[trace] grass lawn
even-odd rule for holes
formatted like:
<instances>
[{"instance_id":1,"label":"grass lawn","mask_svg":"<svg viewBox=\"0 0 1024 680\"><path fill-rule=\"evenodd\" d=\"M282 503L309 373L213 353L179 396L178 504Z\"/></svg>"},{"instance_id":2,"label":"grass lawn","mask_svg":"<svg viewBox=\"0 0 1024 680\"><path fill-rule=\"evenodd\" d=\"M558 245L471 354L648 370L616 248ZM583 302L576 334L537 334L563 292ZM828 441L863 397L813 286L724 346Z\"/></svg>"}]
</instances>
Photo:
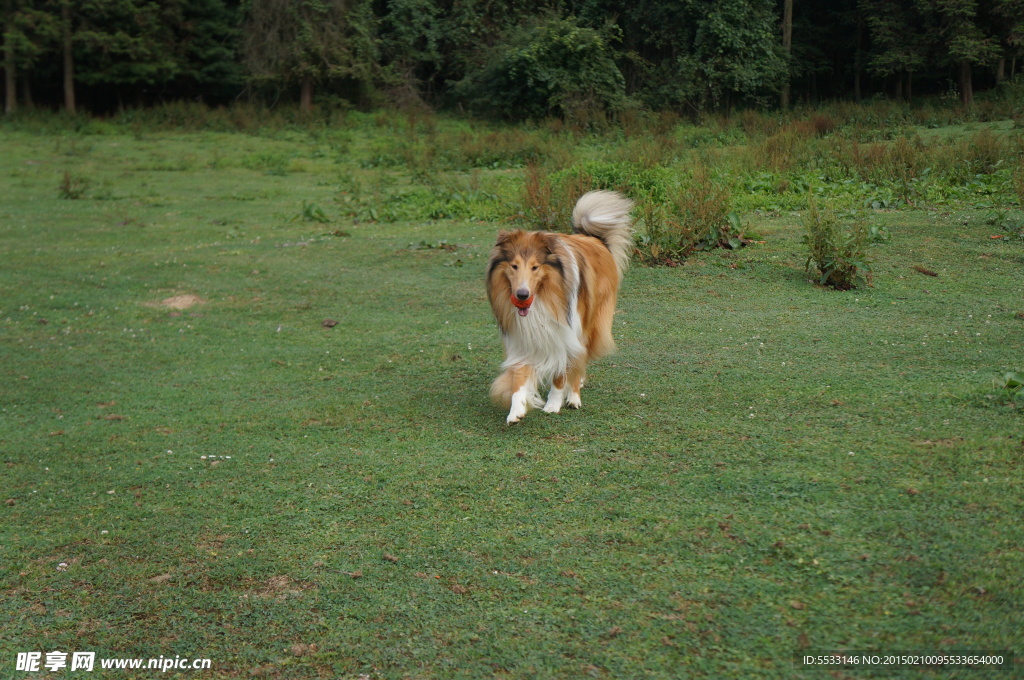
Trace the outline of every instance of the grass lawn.
<instances>
[{"instance_id":1,"label":"grass lawn","mask_svg":"<svg viewBox=\"0 0 1024 680\"><path fill-rule=\"evenodd\" d=\"M892 240L872 247L874 287L839 293L809 283L800 217L786 210L744 216L764 243L696 255L679 268L633 268L624 281L616 324L619 353L591 367L580 412L531 413L514 428L486 397L501 360L501 344L484 295L483 269L496 230L505 226L522 172L505 168L447 173L427 191L401 171L373 165L373 135L163 133L74 136L0 130L0 622L0 679L52 675L15 672L17 652L92 651L100 658L209 658L210 671L107 671L108 677L267 678L698 678L989 677L970 670L801 670L794 656L813 651L1014 651L1018 670L1024 666L1024 410L994 398L993 378L1024 367L1024 242L990 239L997 229L966 204L874 212ZM437 194L449 201L424 217L411 210ZM165 301L184 295L194 306L174 310Z\"/></svg>"}]
</instances>

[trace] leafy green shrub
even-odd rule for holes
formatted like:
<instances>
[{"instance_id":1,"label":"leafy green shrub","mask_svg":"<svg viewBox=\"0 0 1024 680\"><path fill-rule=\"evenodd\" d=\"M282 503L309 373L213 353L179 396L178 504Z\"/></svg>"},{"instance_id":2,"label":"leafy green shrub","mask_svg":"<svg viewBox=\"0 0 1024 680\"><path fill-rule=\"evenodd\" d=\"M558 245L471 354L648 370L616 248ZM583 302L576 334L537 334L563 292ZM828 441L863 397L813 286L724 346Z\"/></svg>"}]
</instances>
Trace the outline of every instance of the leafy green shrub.
<instances>
[{"instance_id":1,"label":"leafy green shrub","mask_svg":"<svg viewBox=\"0 0 1024 680\"><path fill-rule=\"evenodd\" d=\"M986 216L986 223L995 227L1004 233L992 237L995 238L1001 238L1009 240L1020 240L1024 241L1024 215L1016 214L1010 211L997 209L989 212Z\"/></svg>"},{"instance_id":2,"label":"leafy green shrub","mask_svg":"<svg viewBox=\"0 0 1024 680\"><path fill-rule=\"evenodd\" d=\"M293 219L296 220L300 219L308 222L329 223L330 219L319 205L315 203L303 200L302 204L302 208L299 214Z\"/></svg>"},{"instance_id":3,"label":"leafy green shrub","mask_svg":"<svg viewBox=\"0 0 1024 680\"><path fill-rule=\"evenodd\" d=\"M808 247L809 253L805 266L808 272L814 266L820 274L819 283L840 290L847 290L871 283L871 270L867 255L869 233L863 222L855 221L852 225L844 226L835 210L829 207L819 209L812 193L808 199L808 207L805 223L807 231L803 241Z\"/></svg>"},{"instance_id":4,"label":"leafy green shrub","mask_svg":"<svg viewBox=\"0 0 1024 680\"><path fill-rule=\"evenodd\" d=\"M581 26L572 18L548 20L520 27L510 32L494 47L482 68L470 72L456 89L473 107L507 119L542 119L552 115L567 118L577 118L614 113L625 105L625 79L615 63L615 53L610 44L619 37L612 33Z\"/></svg>"},{"instance_id":5,"label":"leafy green shrub","mask_svg":"<svg viewBox=\"0 0 1024 680\"><path fill-rule=\"evenodd\" d=\"M889 243L891 239L891 235L885 227L873 225L868 228L867 237L868 242L872 244L882 244Z\"/></svg>"},{"instance_id":6,"label":"leafy green shrub","mask_svg":"<svg viewBox=\"0 0 1024 680\"><path fill-rule=\"evenodd\" d=\"M993 386L996 392L989 397L1001 404L1024 405L1024 372L1006 372L1000 377L993 379Z\"/></svg>"}]
</instances>

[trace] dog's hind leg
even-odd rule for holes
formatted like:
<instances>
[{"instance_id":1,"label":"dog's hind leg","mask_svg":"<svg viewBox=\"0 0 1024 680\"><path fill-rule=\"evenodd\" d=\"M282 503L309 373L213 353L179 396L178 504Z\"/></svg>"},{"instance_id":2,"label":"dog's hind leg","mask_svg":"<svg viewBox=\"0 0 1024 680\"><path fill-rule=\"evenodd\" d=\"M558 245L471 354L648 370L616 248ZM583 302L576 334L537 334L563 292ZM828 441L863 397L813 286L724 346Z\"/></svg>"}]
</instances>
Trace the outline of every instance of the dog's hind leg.
<instances>
[{"instance_id":1,"label":"dog's hind leg","mask_svg":"<svg viewBox=\"0 0 1024 680\"><path fill-rule=\"evenodd\" d=\"M558 413L565 402L566 396L566 376L563 374L555 377L552 381L552 385L547 397L547 401L543 408L544 411L550 413Z\"/></svg>"},{"instance_id":2,"label":"dog's hind leg","mask_svg":"<svg viewBox=\"0 0 1024 680\"><path fill-rule=\"evenodd\" d=\"M537 406L539 399L537 395L537 377L532 367L528 366L518 366L510 369L511 377L512 391L510 409L506 422L512 424L519 422L526 414L528 408Z\"/></svg>"},{"instance_id":3,"label":"dog's hind leg","mask_svg":"<svg viewBox=\"0 0 1024 680\"><path fill-rule=\"evenodd\" d=\"M570 366L568 374L568 389L565 398L566 404L571 408L578 409L582 406L580 392L585 379L586 366L584 361L579 361Z\"/></svg>"}]
</instances>

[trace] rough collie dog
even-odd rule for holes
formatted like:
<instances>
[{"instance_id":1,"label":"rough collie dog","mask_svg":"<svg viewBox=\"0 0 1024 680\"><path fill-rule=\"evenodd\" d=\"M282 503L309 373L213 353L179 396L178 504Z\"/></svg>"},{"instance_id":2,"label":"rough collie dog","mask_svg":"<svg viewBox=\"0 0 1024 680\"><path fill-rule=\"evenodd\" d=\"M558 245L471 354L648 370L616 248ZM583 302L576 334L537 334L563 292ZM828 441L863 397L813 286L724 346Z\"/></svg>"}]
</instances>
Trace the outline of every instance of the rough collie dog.
<instances>
[{"instance_id":1,"label":"rough collie dog","mask_svg":"<svg viewBox=\"0 0 1024 680\"><path fill-rule=\"evenodd\" d=\"M579 409L587 362L613 352L612 324L618 288L628 264L633 244L630 219L631 201L615 192L593 191L581 197L572 211L573 235L546 232L504 231L499 233L486 270L489 300L502 335L505 351L504 371L491 386L491 398L509 409L507 424L518 423L532 406L557 414L564 404ZM547 401L542 400L537 389L550 383Z\"/></svg>"}]
</instances>

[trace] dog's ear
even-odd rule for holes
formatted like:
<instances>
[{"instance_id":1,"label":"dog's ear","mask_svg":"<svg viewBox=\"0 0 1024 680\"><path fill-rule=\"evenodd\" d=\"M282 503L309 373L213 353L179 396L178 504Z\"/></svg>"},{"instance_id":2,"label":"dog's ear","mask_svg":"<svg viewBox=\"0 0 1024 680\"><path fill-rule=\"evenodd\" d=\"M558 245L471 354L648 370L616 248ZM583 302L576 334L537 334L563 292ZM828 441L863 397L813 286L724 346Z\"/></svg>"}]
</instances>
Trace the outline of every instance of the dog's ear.
<instances>
[{"instance_id":1,"label":"dog's ear","mask_svg":"<svg viewBox=\"0 0 1024 680\"><path fill-rule=\"evenodd\" d=\"M510 248L514 235L518 232L505 230L502 230L497 233L496 241L491 251L487 274L488 280L501 263L506 261L511 257Z\"/></svg>"},{"instance_id":2,"label":"dog's ear","mask_svg":"<svg viewBox=\"0 0 1024 680\"><path fill-rule=\"evenodd\" d=\"M512 239L516 232L509 230L500 230L497 235L495 245L502 246L506 245L511 242Z\"/></svg>"},{"instance_id":3,"label":"dog's ear","mask_svg":"<svg viewBox=\"0 0 1024 680\"><path fill-rule=\"evenodd\" d=\"M541 237L541 241L543 245L543 249L547 252L544 254L555 253L559 246L558 238L555 234L549 233L542 233Z\"/></svg>"},{"instance_id":4,"label":"dog's ear","mask_svg":"<svg viewBox=\"0 0 1024 680\"><path fill-rule=\"evenodd\" d=\"M558 236L555 234L544 234L542 241L543 243L543 250L542 254L546 263L551 264L556 264L560 266L562 256L565 252L565 248Z\"/></svg>"}]
</instances>

